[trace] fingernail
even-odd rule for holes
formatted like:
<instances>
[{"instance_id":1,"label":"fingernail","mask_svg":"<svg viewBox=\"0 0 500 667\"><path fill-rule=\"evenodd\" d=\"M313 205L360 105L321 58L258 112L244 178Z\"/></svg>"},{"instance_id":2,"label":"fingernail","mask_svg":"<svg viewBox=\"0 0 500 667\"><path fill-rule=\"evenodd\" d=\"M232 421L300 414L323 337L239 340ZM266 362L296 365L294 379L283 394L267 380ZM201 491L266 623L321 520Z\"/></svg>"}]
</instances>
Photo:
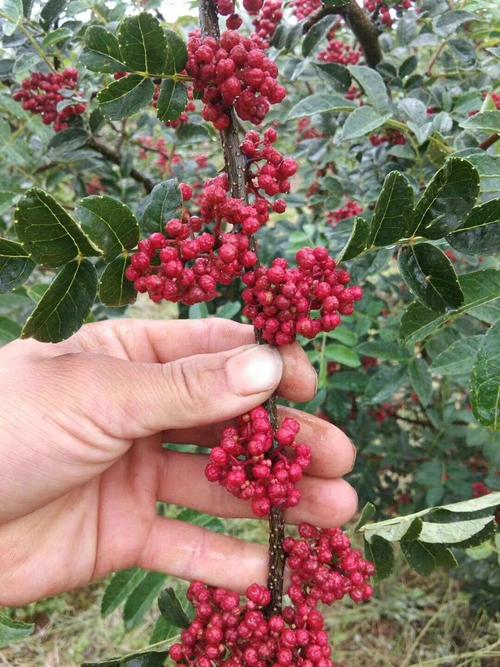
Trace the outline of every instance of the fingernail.
<instances>
[{"instance_id":1,"label":"fingernail","mask_svg":"<svg viewBox=\"0 0 500 667\"><path fill-rule=\"evenodd\" d=\"M226 363L226 373L229 385L236 395L247 396L270 391L276 388L280 382L283 371L283 362L281 356L277 350L266 345L254 345L229 358Z\"/></svg>"}]
</instances>

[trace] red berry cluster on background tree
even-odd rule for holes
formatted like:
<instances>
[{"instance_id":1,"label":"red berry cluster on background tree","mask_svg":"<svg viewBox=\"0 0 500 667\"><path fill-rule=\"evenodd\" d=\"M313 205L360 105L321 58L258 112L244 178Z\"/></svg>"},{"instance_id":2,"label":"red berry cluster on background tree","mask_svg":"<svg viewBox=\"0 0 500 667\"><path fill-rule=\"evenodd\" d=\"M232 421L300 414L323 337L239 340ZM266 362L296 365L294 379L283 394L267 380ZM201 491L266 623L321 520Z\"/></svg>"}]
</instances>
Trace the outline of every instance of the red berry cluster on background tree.
<instances>
[{"instance_id":1,"label":"red berry cluster on background tree","mask_svg":"<svg viewBox=\"0 0 500 667\"><path fill-rule=\"evenodd\" d=\"M326 49L322 51L318 54L318 60L327 63L336 63L344 65L357 64L360 60L362 56L362 52L359 50L354 48L340 38L337 37L338 27L334 27L328 34L328 43Z\"/></svg>"},{"instance_id":2,"label":"red berry cluster on background tree","mask_svg":"<svg viewBox=\"0 0 500 667\"><path fill-rule=\"evenodd\" d=\"M359 215L363 213L364 209L361 205L356 202L352 200L348 200L344 206L334 211L331 211L328 215L328 223L333 227L337 226L341 222L345 220L350 219Z\"/></svg>"},{"instance_id":3,"label":"red berry cluster on background tree","mask_svg":"<svg viewBox=\"0 0 500 667\"><path fill-rule=\"evenodd\" d=\"M86 108L86 104L79 101L73 104L72 99L78 86L79 74L76 69L72 68L60 72L50 73L36 72L22 82L20 90L13 94L13 98L17 101L22 103L23 109L32 113L41 115L43 123L47 125L53 125L53 129L58 132L68 128L72 118L83 114Z\"/></svg>"}]
</instances>

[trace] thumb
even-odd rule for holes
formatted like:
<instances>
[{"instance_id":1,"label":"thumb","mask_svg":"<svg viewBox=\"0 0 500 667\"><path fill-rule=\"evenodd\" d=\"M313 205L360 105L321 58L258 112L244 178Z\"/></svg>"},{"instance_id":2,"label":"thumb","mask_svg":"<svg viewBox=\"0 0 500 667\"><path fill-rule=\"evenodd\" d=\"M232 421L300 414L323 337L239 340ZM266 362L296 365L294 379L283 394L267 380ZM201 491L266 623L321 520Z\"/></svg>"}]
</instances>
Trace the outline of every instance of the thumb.
<instances>
[{"instance_id":1,"label":"thumb","mask_svg":"<svg viewBox=\"0 0 500 667\"><path fill-rule=\"evenodd\" d=\"M100 357L93 385L94 396L102 391L100 401L106 398L107 410L92 413L93 420L103 419L101 427L113 436L127 439L148 436L165 430L184 428L216 423L236 417L256 407L269 398L279 385L283 371L283 361L279 351L266 345L249 345L224 352L187 357L164 364L141 364Z\"/></svg>"}]
</instances>

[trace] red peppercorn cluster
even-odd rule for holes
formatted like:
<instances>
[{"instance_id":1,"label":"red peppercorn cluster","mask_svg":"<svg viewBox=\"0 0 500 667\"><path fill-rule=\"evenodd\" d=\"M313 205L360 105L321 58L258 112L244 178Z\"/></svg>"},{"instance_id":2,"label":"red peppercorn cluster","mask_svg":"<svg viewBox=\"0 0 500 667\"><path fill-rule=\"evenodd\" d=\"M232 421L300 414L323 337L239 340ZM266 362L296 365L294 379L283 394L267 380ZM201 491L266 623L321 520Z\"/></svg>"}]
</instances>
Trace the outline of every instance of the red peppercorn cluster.
<instances>
[{"instance_id":1,"label":"red peppercorn cluster","mask_svg":"<svg viewBox=\"0 0 500 667\"><path fill-rule=\"evenodd\" d=\"M268 414L264 408L259 407L240 417L236 426L227 427L223 432L220 445L211 451L210 460L205 472L208 480L212 482L218 482L233 495L241 499L251 501L252 510L257 517L264 517L268 515L272 507L286 508L296 506L300 500L300 491L296 488L311 460L311 449L308 445L295 443L295 439L300 429L299 423L292 419L285 419L280 427L274 431Z\"/></svg>"},{"instance_id":2,"label":"red peppercorn cluster","mask_svg":"<svg viewBox=\"0 0 500 667\"><path fill-rule=\"evenodd\" d=\"M78 71L72 67L61 72L49 73L36 72L22 82L20 90L14 93L13 98L17 101L22 103L23 109L32 113L41 115L43 123L47 125L53 125L53 129L58 132L68 128L71 119L84 113L86 109L86 104L82 102L67 105L59 109L61 103L71 98L78 85L79 77Z\"/></svg>"},{"instance_id":3,"label":"red peppercorn cluster","mask_svg":"<svg viewBox=\"0 0 500 667\"><path fill-rule=\"evenodd\" d=\"M299 21L303 20L310 16L314 12L321 8L322 4L321 0L293 0L292 5L293 13Z\"/></svg>"},{"instance_id":4,"label":"red peppercorn cluster","mask_svg":"<svg viewBox=\"0 0 500 667\"><path fill-rule=\"evenodd\" d=\"M223 589L209 587L200 582L195 582L189 587L188 596L195 609L195 618L190 627L181 633L181 642L173 645L169 653L172 660L181 665L197 667L210 667L217 665L228 667L264 667L271 665L278 667L334 667L331 657L328 635L324 628L324 620L320 612L310 609L299 611L291 607L286 608L281 615L266 617L263 611L270 600L269 590L254 583L247 590L247 602L242 604L238 595Z\"/></svg>"},{"instance_id":5,"label":"red peppercorn cluster","mask_svg":"<svg viewBox=\"0 0 500 667\"><path fill-rule=\"evenodd\" d=\"M312 339L321 332L331 331L341 324L341 315L352 315L354 311L354 302L362 299L363 293L360 287L346 287L352 277L347 271L337 270L335 261L330 257L326 248L319 247L314 249L308 248L301 249L296 256L297 268L290 269L285 259L277 258L270 267L260 267L245 274L243 279L248 288L242 293L245 306L243 312L253 323L256 328L262 331L263 337L268 343L279 346L292 343L298 334ZM315 319L311 318L312 311L319 311L319 317Z\"/></svg>"},{"instance_id":6,"label":"red peppercorn cluster","mask_svg":"<svg viewBox=\"0 0 500 667\"><path fill-rule=\"evenodd\" d=\"M356 64L360 61L362 54L360 50L355 49L341 39L336 38L337 29L334 29L329 32L328 38L328 42L326 50L322 51L318 54L318 60L328 63L337 63L345 65Z\"/></svg>"},{"instance_id":7,"label":"red peppercorn cluster","mask_svg":"<svg viewBox=\"0 0 500 667\"><path fill-rule=\"evenodd\" d=\"M299 139L302 140L307 139L311 139L320 138L324 136L319 129L312 126L312 122L310 118L306 117L300 119L298 123L298 127L300 135Z\"/></svg>"},{"instance_id":8,"label":"red peppercorn cluster","mask_svg":"<svg viewBox=\"0 0 500 667\"><path fill-rule=\"evenodd\" d=\"M348 594L354 602L359 603L369 600L373 595L373 588L368 582L375 572L374 564L365 560L359 550L352 549L350 540L340 528L321 530L309 524L302 523L299 527L299 534L302 539L287 537L283 545L285 551L288 555L287 564L291 571L291 585L288 590L288 594L295 606L306 604L314 609L320 602L330 605Z\"/></svg>"},{"instance_id":9,"label":"red peppercorn cluster","mask_svg":"<svg viewBox=\"0 0 500 667\"><path fill-rule=\"evenodd\" d=\"M396 416L400 406L389 403L385 403L373 411L373 415L377 423L382 424L392 418Z\"/></svg>"},{"instance_id":10,"label":"red peppercorn cluster","mask_svg":"<svg viewBox=\"0 0 500 667\"><path fill-rule=\"evenodd\" d=\"M380 18L381 22L390 29L394 23L394 19L389 6L387 6L383 0L364 0L364 6L366 10ZM392 9L396 11L400 14L406 9L414 8L414 0L404 0L396 5L392 5Z\"/></svg>"},{"instance_id":11,"label":"red peppercorn cluster","mask_svg":"<svg viewBox=\"0 0 500 667\"><path fill-rule=\"evenodd\" d=\"M250 190L257 195L262 189L267 196L273 196L290 192L291 187L289 179L297 173L298 167L297 162L290 158L286 158L272 145L278 140L278 135L274 127L266 130L263 141L257 132L253 131L247 133L241 147L243 153L249 162L248 177L248 183ZM278 200L273 207L276 212L282 213L287 209L284 201ZM264 165L252 170L251 166L256 166L258 162L265 161Z\"/></svg>"},{"instance_id":12,"label":"red peppercorn cluster","mask_svg":"<svg viewBox=\"0 0 500 667\"><path fill-rule=\"evenodd\" d=\"M100 176L94 175L89 181L86 185L86 191L88 195L97 195L106 192L106 187L101 181Z\"/></svg>"},{"instance_id":13,"label":"red peppercorn cluster","mask_svg":"<svg viewBox=\"0 0 500 667\"><path fill-rule=\"evenodd\" d=\"M405 135L399 131L391 131L385 134L374 134L370 136L370 141L373 146L377 147L385 143L391 145L405 145L407 142Z\"/></svg>"},{"instance_id":14,"label":"red peppercorn cluster","mask_svg":"<svg viewBox=\"0 0 500 667\"><path fill-rule=\"evenodd\" d=\"M185 214L183 220L174 219L167 222L164 233L155 233L138 244L138 251L132 255L131 263L126 272L126 277L133 282L138 293L147 293L154 302L166 300L191 305L212 300L217 297L217 285L229 285L245 271L252 269L257 264L257 256L250 246L250 238L269 218L268 204L263 199L251 206L229 196L228 176L224 174L207 182L200 199L200 216ZM180 187L184 201L190 200L193 193L191 186L182 183ZM242 231L222 233L221 229L224 222ZM213 232L203 231L208 226L213 226Z\"/></svg>"},{"instance_id":15,"label":"red peppercorn cluster","mask_svg":"<svg viewBox=\"0 0 500 667\"><path fill-rule=\"evenodd\" d=\"M202 94L204 103L203 118L213 123L214 127L221 131L230 127L230 108L232 105L241 119L259 125L269 112L271 105L282 102L286 95L286 89L277 82L278 70L277 65L267 57L265 52L254 40L240 36L236 31L229 30L223 33L219 41L212 37L202 37L197 33L193 33L189 36L187 73L194 78L194 90Z\"/></svg>"},{"instance_id":16,"label":"red peppercorn cluster","mask_svg":"<svg viewBox=\"0 0 500 667\"><path fill-rule=\"evenodd\" d=\"M348 200L344 207L328 213L328 222L332 227L336 227L341 221L355 217L364 212L364 208L356 202L352 200Z\"/></svg>"},{"instance_id":17,"label":"red peppercorn cluster","mask_svg":"<svg viewBox=\"0 0 500 667\"><path fill-rule=\"evenodd\" d=\"M259 14L253 23L255 30L255 35L259 42L264 48L268 47L277 27L282 20L283 16L283 4L282 0L265 0Z\"/></svg>"},{"instance_id":18,"label":"red peppercorn cluster","mask_svg":"<svg viewBox=\"0 0 500 667\"><path fill-rule=\"evenodd\" d=\"M500 110L500 93L492 93L491 95L493 103L494 103L497 110Z\"/></svg>"}]
</instances>

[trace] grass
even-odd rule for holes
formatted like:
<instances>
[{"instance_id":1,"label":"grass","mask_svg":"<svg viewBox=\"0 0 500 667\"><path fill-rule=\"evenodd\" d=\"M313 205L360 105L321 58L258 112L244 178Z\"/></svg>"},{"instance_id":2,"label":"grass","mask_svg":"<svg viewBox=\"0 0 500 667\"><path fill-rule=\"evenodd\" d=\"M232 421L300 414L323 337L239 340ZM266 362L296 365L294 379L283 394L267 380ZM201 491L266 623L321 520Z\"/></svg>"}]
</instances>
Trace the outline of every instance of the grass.
<instances>
[{"instance_id":1,"label":"grass","mask_svg":"<svg viewBox=\"0 0 500 667\"><path fill-rule=\"evenodd\" d=\"M364 607L342 603L328 612L327 619L334 646L334 657L338 667L500 667L500 624L481 613L470 610L467 595L461 592L459 583L442 571L425 580L401 566L392 577L379 585L374 600ZM106 582L100 582L85 589L26 607L17 613L18 618L35 622L38 627L34 636L0 651L0 667L78 667L84 661L94 661L128 653L146 647L157 613L153 611L141 626L125 634L119 611L104 619L100 617L100 601ZM228 532L244 536L248 539L259 539L264 535L262 525L251 521L228 521Z\"/></svg>"}]
</instances>

